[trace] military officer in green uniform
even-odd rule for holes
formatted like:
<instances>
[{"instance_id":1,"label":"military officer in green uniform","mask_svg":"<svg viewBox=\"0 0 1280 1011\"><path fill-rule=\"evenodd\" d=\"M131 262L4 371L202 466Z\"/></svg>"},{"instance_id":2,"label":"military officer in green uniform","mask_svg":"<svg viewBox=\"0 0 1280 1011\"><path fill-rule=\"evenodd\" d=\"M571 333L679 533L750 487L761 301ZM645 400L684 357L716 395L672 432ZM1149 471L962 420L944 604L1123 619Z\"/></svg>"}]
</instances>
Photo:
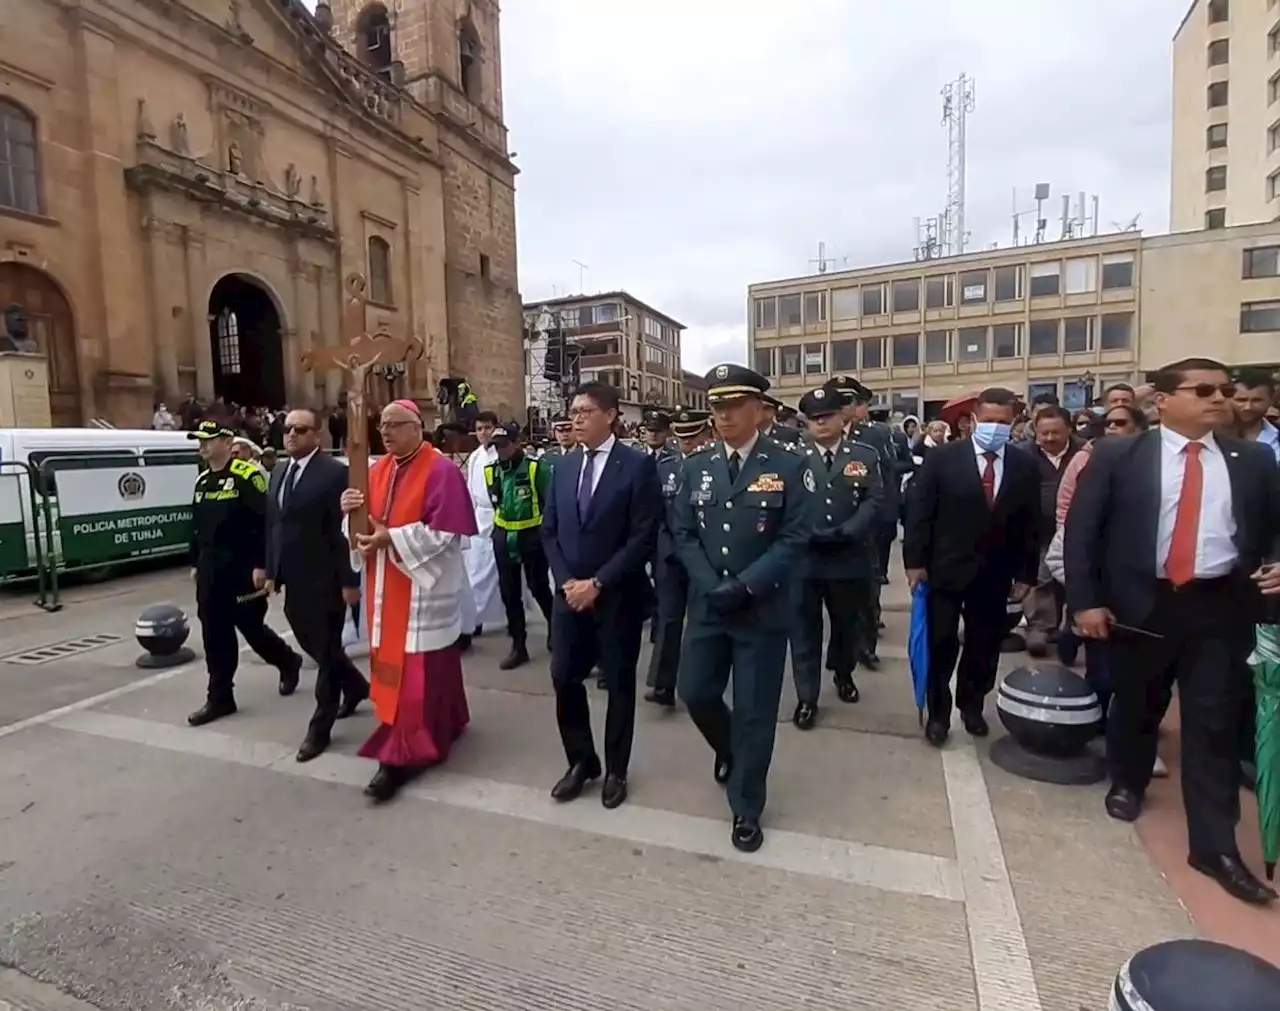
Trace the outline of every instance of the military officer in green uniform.
<instances>
[{"instance_id":1,"label":"military officer in green uniform","mask_svg":"<svg viewBox=\"0 0 1280 1011\"><path fill-rule=\"evenodd\" d=\"M267 478L257 465L232 457L235 432L218 422L204 421L187 437L197 440L204 468L195 482L193 509L193 532L189 550L197 594L197 608L208 672L207 702L187 718L190 725L201 726L237 712L233 686L240 652L237 630L262 660L280 671L279 691L283 696L294 693L303 661L264 621L267 613L265 523Z\"/></svg>"},{"instance_id":2,"label":"military officer in green uniform","mask_svg":"<svg viewBox=\"0 0 1280 1011\"><path fill-rule=\"evenodd\" d=\"M782 402L766 393L762 399L763 407L759 429L762 435L773 440L791 451L803 452L803 434L796 427L779 423L777 419L779 414L787 408Z\"/></svg>"},{"instance_id":3,"label":"military officer in green uniform","mask_svg":"<svg viewBox=\"0 0 1280 1011\"><path fill-rule=\"evenodd\" d=\"M539 458L539 463L549 468L553 468L559 460L572 451L576 445L572 430L572 423L566 414L558 414L552 420L551 426L555 444L547 448Z\"/></svg>"},{"instance_id":4,"label":"military officer in green uniform","mask_svg":"<svg viewBox=\"0 0 1280 1011\"><path fill-rule=\"evenodd\" d=\"M675 518L677 552L691 583L687 625L678 689L692 719L714 752L714 779L726 784L733 817L732 844L744 852L756 851L764 841L760 823L766 800L766 783L773 750L791 616L790 597L793 570L808 542L814 477L804 458L759 435L761 397L769 387L768 380L743 366L722 363L707 374L708 394L719 440L683 461ZM733 711L724 704L724 693L732 678Z\"/></svg>"},{"instance_id":5,"label":"military officer in green uniform","mask_svg":"<svg viewBox=\"0 0 1280 1011\"><path fill-rule=\"evenodd\" d=\"M685 458L701 450L710 440L709 412L682 408L671 419L671 429L679 444L675 452L664 447L657 457L656 464L664 501L664 513L658 531L653 569L656 609L651 625L652 647L645 700L666 707L674 707L688 594L688 577L678 557L674 531L677 498L682 488L682 469Z\"/></svg>"},{"instance_id":6,"label":"military officer in green uniform","mask_svg":"<svg viewBox=\"0 0 1280 1011\"><path fill-rule=\"evenodd\" d=\"M821 677L824 606L830 621L829 665L834 669L834 682L841 702L856 703L860 696L853 674L861 654L859 644L868 641L869 632L861 627L868 617L874 576L874 541L883 495L878 452L870 446L844 437L841 417L842 399L836 390L820 387L804 395L799 405L809 424L812 439L806 450L816 484L808 549L800 566L798 609L805 633L793 642L793 668L798 702L792 721L802 730L812 729L817 716Z\"/></svg>"},{"instance_id":7,"label":"military officer in green uniform","mask_svg":"<svg viewBox=\"0 0 1280 1011\"><path fill-rule=\"evenodd\" d=\"M496 427L492 436L492 444L498 455L497 461L484 467L484 482L494 511L493 544L500 591L512 644L511 652L498 665L501 671L511 670L529 662L522 576L549 625L552 605L548 562L543 548L540 530L544 505L550 492L552 468L531 459L523 452L518 430Z\"/></svg>"}]
</instances>

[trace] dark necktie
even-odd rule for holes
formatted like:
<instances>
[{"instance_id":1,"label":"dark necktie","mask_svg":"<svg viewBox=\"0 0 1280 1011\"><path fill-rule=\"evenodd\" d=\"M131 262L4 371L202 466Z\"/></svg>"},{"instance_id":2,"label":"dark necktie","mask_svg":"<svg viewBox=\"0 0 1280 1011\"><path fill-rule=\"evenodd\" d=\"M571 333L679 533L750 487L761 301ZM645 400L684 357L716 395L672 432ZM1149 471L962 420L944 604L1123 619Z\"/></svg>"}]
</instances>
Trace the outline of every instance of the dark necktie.
<instances>
[{"instance_id":1,"label":"dark necktie","mask_svg":"<svg viewBox=\"0 0 1280 1011\"><path fill-rule=\"evenodd\" d=\"M823 454L826 467L829 471L831 468L833 463L834 453L832 450L828 449Z\"/></svg>"},{"instance_id":2,"label":"dark necktie","mask_svg":"<svg viewBox=\"0 0 1280 1011\"><path fill-rule=\"evenodd\" d=\"M987 451L983 455L986 462L982 476L982 486L988 507L993 505L996 497L996 470L995 465L997 458L997 453Z\"/></svg>"},{"instance_id":3,"label":"dark necktie","mask_svg":"<svg viewBox=\"0 0 1280 1011\"><path fill-rule=\"evenodd\" d=\"M730 454L728 461L728 470L731 482L736 483L740 472L740 458L738 453L735 451Z\"/></svg>"},{"instance_id":4,"label":"dark necktie","mask_svg":"<svg viewBox=\"0 0 1280 1011\"><path fill-rule=\"evenodd\" d=\"M295 481L296 481L298 472L298 465L296 461L291 461L285 473L281 497L280 507L282 513L287 511L291 498Z\"/></svg>"},{"instance_id":5,"label":"dark necktie","mask_svg":"<svg viewBox=\"0 0 1280 1011\"><path fill-rule=\"evenodd\" d=\"M577 499L578 511L580 520L585 520L589 514L593 491L593 482L594 460L599 450L584 450L584 459Z\"/></svg>"}]
</instances>

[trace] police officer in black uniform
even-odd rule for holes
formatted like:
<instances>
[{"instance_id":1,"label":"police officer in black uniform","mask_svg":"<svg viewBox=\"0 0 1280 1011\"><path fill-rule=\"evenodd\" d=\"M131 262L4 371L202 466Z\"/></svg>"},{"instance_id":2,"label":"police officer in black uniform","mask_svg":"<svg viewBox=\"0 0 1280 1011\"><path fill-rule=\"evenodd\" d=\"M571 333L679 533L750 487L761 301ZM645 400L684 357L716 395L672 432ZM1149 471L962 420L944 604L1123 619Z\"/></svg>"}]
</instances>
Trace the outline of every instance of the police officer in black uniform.
<instances>
[{"instance_id":1,"label":"police officer in black uniform","mask_svg":"<svg viewBox=\"0 0 1280 1011\"><path fill-rule=\"evenodd\" d=\"M652 647L645 700L666 707L674 706L688 593L688 578L678 558L674 533L677 497L681 490L683 459L704 447L710 439L709 412L682 408L672 418L670 427L678 442L676 451L664 447L657 457L656 464L665 505L663 519L659 525L653 570L657 609L651 624Z\"/></svg>"},{"instance_id":2,"label":"police officer in black uniform","mask_svg":"<svg viewBox=\"0 0 1280 1011\"><path fill-rule=\"evenodd\" d=\"M675 518L677 551L691 583L687 626L678 689L692 719L713 750L715 780L728 784L728 798L733 815L732 844L744 852L756 851L764 842L760 822L766 799L766 781L773 751L791 615L791 574L808 541L814 477L804 458L759 435L760 398L769 387L768 380L744 366L723 363L707 373L708 393L719 441L684 460ZM733 711L725 705L724 694L732 675Z\"/></svg>"},{"instance_id":3,"label":"police officer in black uniform","mask_svg":"<svg viewBox=\"0 0 1280 1011\"><path fill-rule=\"evenodd\" d=\"M208 468L197 478L194 495L194 528L190 548L208 675L207 702L187 718L190 725L201 726L237 712L233 684L239 657L237 629L257 655L280 671L279 694L291 695L297 686L302 659L264 622L268 607L266 595L265 520L267 480L261 468L231 456L235 431L216 422L204 421L188 437L199 441L200 456Z\"/></svg>"},{"instance_id":4,"label":"police officer in black uniform","mask_svg":"<svg viewBox=\"0 0 1280 1011\"><path fill-rule=\"evenodd\" d=\"M808 392L800 401L801 412L808 418L812 439L806 450L815 480L813 523L808 549L801 565L798 607L805 634L793 643L793 672L799 700L792 721L802 730L811 729L816 721L821 678L824 605L830 620L831 632L829 658L839 699L855 704L860 696L852 674L859 660L859 644L866 641L867 632L856 631L868 618L874 576L873 547L883 495L880 479L879 453L871 447L844 437L841 420L842 398L836 390L821 388Z\"/></svg>"},{"instance_id":5,"label":"police officer in black uniform","mask_svg":"<svg viewBox=\"0 0 1280 1011\"><path fill-rule=\"evenodd\" d=\"M540 463L544 462L552 467L562 458L567 455L575 448L576 442L572 433L572 423L566 415L562 413L556 415L552 420L551 426L555 444L547 448L538 458Z\"/></svg>"}]
</instances>

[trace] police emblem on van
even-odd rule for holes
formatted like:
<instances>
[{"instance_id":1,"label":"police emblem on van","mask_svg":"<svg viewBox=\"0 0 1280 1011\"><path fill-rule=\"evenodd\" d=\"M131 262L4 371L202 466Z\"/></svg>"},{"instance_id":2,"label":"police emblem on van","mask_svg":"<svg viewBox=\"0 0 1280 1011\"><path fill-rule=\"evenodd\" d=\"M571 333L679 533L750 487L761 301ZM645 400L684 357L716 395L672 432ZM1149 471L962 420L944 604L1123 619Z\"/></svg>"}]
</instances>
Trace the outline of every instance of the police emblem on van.
<instances>
[{"instance_id":1,"label":"police emblem on van","mask_svg":"<svg viewBox=\"0 0 1280 1011\"><path fill-rule=\"evenodd\" d=\"M118 491L123 501L135 501L144 497L146 489L146 482L140 474L134 472L130 472L121 476L117 484Z\"/></svg>"}]
</instances>

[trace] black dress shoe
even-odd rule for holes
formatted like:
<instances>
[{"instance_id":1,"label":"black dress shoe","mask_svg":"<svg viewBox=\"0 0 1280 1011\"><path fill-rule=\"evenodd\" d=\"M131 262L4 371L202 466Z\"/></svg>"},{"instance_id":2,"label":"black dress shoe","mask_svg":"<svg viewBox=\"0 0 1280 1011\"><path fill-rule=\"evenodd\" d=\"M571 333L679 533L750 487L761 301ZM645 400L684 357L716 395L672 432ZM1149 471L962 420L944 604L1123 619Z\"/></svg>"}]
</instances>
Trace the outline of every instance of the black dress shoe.
<instances>
[{"instance_id":1,"label":"black dress shoe","mask_svg":"<svg viewBox=\"0 0 1280 1011\"><path fill-rule=\"evenodd\" d=\"M336 719L347 719L355 713L360 703L368 699L370 693L368 687L363 687L356 692L346 692L340 704L336 715Z\"/></svg>"},{"instance_id":2,"label":"black dress shoe","mask_svg":"<svg viewBox=\"0 0 1280 1011\"><path fill-rule=\"evenodd\" d=\"M206 702L202 707L189 715L188 720L189 726L198 727L206 725L227 716L237 713L237 705L233 700L223 701L211 701Z\"/></svg>"},{"instance_id":3,"label":"black dress shoe","mask_svg":"<svg viewBox=\"0 0 1280 1011\"><path fill-rule=\"evenodd\" d=\"M976 710L962 713L962 723L967 733L974 737L987 737L990 732L989 726L982 712Z\"/></svg>"},{"instance_id":4,"label":"black dress shoe","mask_svg":"<svg viewBox=\"0 0 1280 1011\"><path fill-rule=\"evenodd\" d=\"M296 760L300 763L306 763L318 757L329 747L329 740L322 738L314 737L309 735L302 743L296 755Z\"/></svg>"},{"instance_id":5,"label":"black dress shoe","mask_svg":"<svg viewBox=\"0 0 1280 1011\"><path fill-rule=\"evenodd\" d=\"M874 672L879 670L882 662L874 650L870 650L861 654L859 661L862 666Z\"/></svg>"},{"instance_id":6,"label":"black dress shoe","mask_svg":"<svg viewBox=\"0 0 1280 1011\"><path fill-rule=\"evenodd\" d=\"M838 698L843 702L849 704L857 703L860 699L860 692L852 677L847 676L837 676L834 681L837 691Z\"/></svg>"},{"instance_id":7,"label":"black dress shoe","mask_svg":"<svg viewBox=\"0 0 1280 1011\"><path fill-rule=\"evenodd\" d=\"M930 719L926 722L925 731L925 737L931 745L940 748L947 742L949 735L949 724L940 720Z\"/></svg>"},{"instance_id":8,"label":"black dress shoe","mask_svg":"<svg viewBox=\"0 0 1280 1011\"><path fill-rule=\"evenodd\" d=\"M477 625L474 629L472 635L476 638L480 637L483 633L483 625Z\"/></svg>"},{"instance_id":9,"label":"black dress shoe","mask_svg":"<svg viewBox=\"0 0 1280 1011\"><path fill-rule=\"evenodd\" d=\"M299 683L299 677L302 664L301 658L296 658L294 665L281 670L278 688L280 696L291 696L296 690Z\"/></svg>"},{"instance_id":10,"label":"black dress shoe","mask_svg":"<svg viewBox=\"0 0 1280 1011\"><path fill-rule=\"evenodd\" d=\"M396 767L384 764L380 764L377 772L364 789L364 794L378 803L386 803L395 797L407 780L403 771Z\"/></svg>"},{"instance_id":11,"label":"black dress shoe","mask_svg":"<svg viewBox=\"0 0 1280 1011\"><path fill-rule=\"evenodd\" d=\"M805 730L811 730L815 724L817 712L817 707L809 703L802 702L797 705L793 715L793 723L798 729Z\"/></svg>"},{"instance_id":12,"label":"black dress shoe","mask_svg":"<svg viewBox=\"0 0 1280 1011\"><path fill-rule=\"evenodd\" d=\"M750 853L759 850L763 843L764 836L758 821L754 819L741 818L734 816L731 838L733 846L740 851Z\"/></svg>"},{"instance_id":13,"label":"black dress shoe","mask_svg":"<svg viewBox=\"0 0 1280 1011\"><path fill-rule=\"evenodd\" d=\"M627 783L624 777L611 774L605 777L601 792L601 802L604 807L611 810L620 806L627 798Z\"/></svg>"},{"instance_id":14,"label":"black dress shoe","mask_svg":"<svg viewBox=\"0 0 1280 1011\"><path fill-rule=\"evenodd\" d=\"M1214 880L1233 897L1252 905L1264 906L1272 904L1277 898L1277 891L1258 880L1237 855L1222 855L1202 857L1193 854L1187 858L1189 866Z\"/></svg>"},{"instance_id":15,"label":"black dress shoe","mask_svg":"<svg viewBox=\"0 0 1280 1011\"><path fill-rule=\"evenodd\" d=\"M601 771L598 760L593 763L581 762L573 764L551 790L551 797L558 802L568 802L577 798L581 793L586 783L599 778Z\"/></svg>"},{"instance_id":16,"label":"black dress shoe","mask_svg":"<svg viewBox=\"0 0 1280 1011\"><path fill-rule=\"evenodd\" d=\"M530 661L530 656L525 645L513 646L511 653L498 664L498 669L502 671L510 671L526 664Z\"/></svg>"},{"instance_id":17,"label":"black dress shoe","mask_svg":"<svg viewBox=\"0 0 1280 1011\"><path fill-rule=\"evenodd\" d=\"M728 755L717 756L714 766L713 775L715 782L721 785L726 785L731 776L733 765L732 756Z\"/></svg>"},{"instance_id":18,"label":"black dress shoe","mask_svg":"<svg viewBox=\"0 0 1280 1011\"><path fill-rule=\"evenodd\" d=\"M669 708L676 706L675 693L673 689L665 688L655 688L647 691L644 697L645 701Z\"/></svg>"},{"instance_id":19,"label":"black dress shoe","mask_svg":"<svg viewBox=\"0 0 1280 1011\"><path fill-rule=\"evenodd\" d=\"M1124 787L1112 786L1107 793L1105 801L1105 808L1108 815L1114 819L1126 822L1135 822L1140 815L1142 807L1142 798L1134 791Z\"/></svg>"},{"instance_id":20,"label":"black dress shoe","mask_svg":"<svg viewBox=\"0 0 1280 1011\"><path fill-rule=\"evenodd\" d=\"M473 636L467 633L459 634L459 636L455 643L460 652L466 652L472 647L473 641Z\"/></svg>"}]
</instances>

